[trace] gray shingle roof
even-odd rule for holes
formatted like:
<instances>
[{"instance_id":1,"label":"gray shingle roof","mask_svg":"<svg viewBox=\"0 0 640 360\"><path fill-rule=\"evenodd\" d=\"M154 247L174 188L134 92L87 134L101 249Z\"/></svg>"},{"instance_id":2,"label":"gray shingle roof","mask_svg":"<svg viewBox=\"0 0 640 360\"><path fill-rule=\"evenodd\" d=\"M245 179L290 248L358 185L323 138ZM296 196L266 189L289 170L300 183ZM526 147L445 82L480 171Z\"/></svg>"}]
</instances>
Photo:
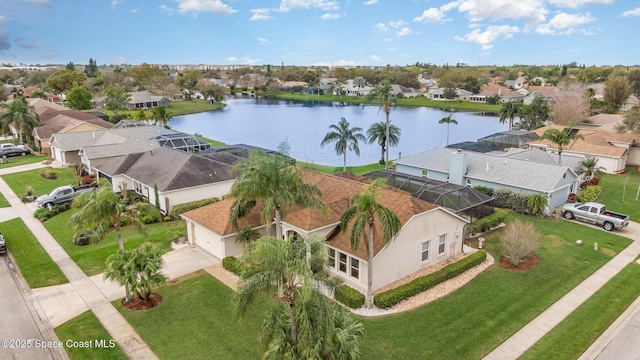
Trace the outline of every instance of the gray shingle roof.
<instances>
[{"instance_id":1,"label":"gray shingle roof","mask_svg":"<svg viewBox=\"0 0 640 360\"><path fill-rule=\"evenodd\" d=\"M103 156L112 156L127 153L138 152L148 150L150 145L145 148L141 148L141 143L152 144L147 140L159 135L168 134L175 134L175 132L161 127L153 126L142 126L144 127L114 128L106 130L54 134L52 140L53 144L63 151L68 151L79 150L83 148L86 153L89 147L100 145L104 146L111 145L116 148L119 146L131 150L126 152L104 153ZM104 151L112 151L105 147ZM155 147L159 146L155 140Z\"/></svg>"}]
</instances>

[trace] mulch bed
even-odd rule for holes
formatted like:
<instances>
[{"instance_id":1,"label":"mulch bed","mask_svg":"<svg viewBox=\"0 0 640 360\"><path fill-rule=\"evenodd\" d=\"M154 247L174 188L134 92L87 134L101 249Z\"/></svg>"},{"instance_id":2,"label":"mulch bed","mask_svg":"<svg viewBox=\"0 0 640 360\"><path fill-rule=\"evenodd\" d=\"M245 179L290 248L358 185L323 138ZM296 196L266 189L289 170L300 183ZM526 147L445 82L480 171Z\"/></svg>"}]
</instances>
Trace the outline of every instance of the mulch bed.
<instances>
[{"instance_id":1,"label":"mulch bed","mask_svg":"<svg viewBox=\"0 0 640 360\"><path fill-rule=\"evenodd\" d=\"M138 297L134 295L129 302L125 304L125 299L122 300L122 305L128 309L137 310L146 310L158 306L162 301L162 296L156 293L152 293L149 301L140 300Z\"/></svg>"},{"instance_id":2,"label":"mulch bed","mask_svg":"<svg viewBox=\"0 0 640 360\"><path fill-rule=\"evenodd\" d=\"M539 263L540 259L534 254L530 254L525 256L522 260L518 266L514 266L509 260L502 256L499 263L501 267L511 271L518 272L525 272L532 269Z\"/></svg>"}]
</instances>

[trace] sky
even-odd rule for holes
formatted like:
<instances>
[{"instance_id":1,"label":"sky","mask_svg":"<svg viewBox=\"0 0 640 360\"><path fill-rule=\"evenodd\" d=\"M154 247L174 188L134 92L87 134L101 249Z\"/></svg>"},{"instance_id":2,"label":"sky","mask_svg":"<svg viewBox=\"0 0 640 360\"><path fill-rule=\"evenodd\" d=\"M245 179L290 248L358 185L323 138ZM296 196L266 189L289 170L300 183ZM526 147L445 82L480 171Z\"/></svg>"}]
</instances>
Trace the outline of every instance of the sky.
<instances>
[{"instance_id":1,"label":"sky","mask_svg":"<svg viewBox=\"0 0 640 360\"><path fill-rule=\"evenodd\" d=\"M458 0L450 1L428 0L309 0L0 0L0 62L35 64L87 64L91 57L100 65L136 64L204 64L219 65L246 64L250 65L359 66L407 65L419 62L440 65L463 62L472 65L554 65L575 62L587 65L640 65L640 48L637 37L640 30L640 0Z\"/></svg>"}]
</instances>

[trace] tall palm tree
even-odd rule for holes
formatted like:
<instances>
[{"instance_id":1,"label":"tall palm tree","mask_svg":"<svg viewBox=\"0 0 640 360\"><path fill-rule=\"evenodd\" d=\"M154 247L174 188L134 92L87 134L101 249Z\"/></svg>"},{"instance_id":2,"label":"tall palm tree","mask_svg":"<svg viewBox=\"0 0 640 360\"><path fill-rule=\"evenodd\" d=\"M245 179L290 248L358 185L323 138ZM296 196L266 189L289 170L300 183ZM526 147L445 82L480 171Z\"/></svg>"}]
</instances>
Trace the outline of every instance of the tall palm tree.
<instances>
[{"instance_id":1,"label":"tall palm tree","mask_svg":"<svg viewBox=\"0 0 640 360\"><path fill-rule=\"evenodd\" d=\"M72 207L79 210L71 216L68 223L74 230L74 237L79 234L82 230L93 230L93 235L90 241L95 242L103 238L111 227L115 230L119 246L120 253L125 251L121 232L121 221L124 223L128 222L133 225L140 234L147 237L147 232L145 226L136 214L141 212L156 217L160 215L159 210L154 206L148 203L137 203L137 213L125 213L124 208L121 204L119 195L114 192L111 186L106 180L101 180L99 189L92 191L83 193L75 197L72 203ZM130 301L130 295L127 287L125 287L126 293L126 302Z\"/></svg>"},{"instance_id":2,"label":"tall palm tree","mask_svg":"<svg viewBox=\"0 0 640 360\"><path fill-rule=\"evenodd\" d=\"M564 148L566 146L573 140L581 139L584 140L584 136L576 131L574 131L570 128L565 128L562 130L552 128L545 131L539 139L540 140L548 139L553 143L557 145L558 151L558 163L561 164L561 155Z\"/></svg>"},{"instance_id":3,"label":"tall palm tree","mask_svg":"<svg viewBox=\"0 0 640 360\"><path fill-rule=\"evenodd\" d=\"M389 140L387 143L387 127L385 122L377 122L372 124L366 132L369 145L370 144L377 143L381 148L381 158L380 162L383 163L385 162L385 153L387 150L387 144L390 146L397 146L399 142L399 138L401 134L401 130L397 126L393 124L389 124L388 131L389 136Z\"/></svg>"},{"instance_id":4,"label":"tall palm tree","mask_svg":"<svg viewBox=\"0 0 640 360\"><path fill-rule=\"evenodd\" d=\"M355 151L356 156L360 156L360 152L358 144L359 141L366 142L366 138L362 133L363 129L359 127L351 127L348 121L343 116L338 124L333 124L328 127L333 131L327 133L321 143L321 147L333 142L335 142L335 150L337 155L343 155L343 171L346 171L346 159L347 151Z\"/></svg>"},{"instance_id":5,"label":"tall palm tree","mask_svg":"<svg viewBox=\"0 0 640 360\"><path fill-rule=\"evenodd\" d=\"M575 169L576 174L580 176L584 176L585 180L590 180L595 177L602 178L605 174L604 172L605 168L598 165L599 159L593 156L587 156L580 161L577 165Z\"/></svg>"},{"instance_id":6,"label":"tall palm tree","mask_svg":"<svg viewBox=\"0 0 640 360\"><path fill-rule=\"evenodd\" d=\"M0 108L7 110L0 114L0 126L5 134L12 124L18 133L20 143L23 144L23 133L30 134L33 129L39 125L39 117L32 105L30 105L24 96L16 96L11 103L0 103Z\"/></svg>"},{"instance_id":7,"label":"tall palm tree","mask_svg":"<svg viewBox=\"0 0 640 360\"><path fill-rule=\"evenodd\" d=\"M499 119L501 123L505 123L508 119L509 129L512 130L513 126L513 122L516 115L517 117L519 110L519 106L515 103L510 101L505 103L504 103L502 107L499 112Z\"/></svg>"},{"instance_id":8,"label":"tall palm tree","mask_svg":"<svg viewBox=\"0 0 640 360\"><path fill-rule=\"evenodd\" d=\"M234 200L231 209L231 218L233 225L237 228L237 220L246 214L256 205L258 200L262 200L261 216L269 234L271 229L271 224L275 217L276 237L282 239L282 228L281 221L292 207L311 207L325 210L325 204L320 200L321 192L317 186L304 183L302 171L282 155L275 155L269 156L260 150L255 150L250 153L248 158L239 161L232 167L232 171L239 173L230 191L230 195Z\"/></svg>"},{"instance_id":9,"label":"tall palm tree","mask_svg":"<svg viewBox=\"0 0 640 360\"><path fill-rule=\"evenodd\" d=\"M447 124L447 131L446 144L448 147L449 143L449 128L450 124L452 124L457 125L458 123L456 120L451 118L452 114L448 115L450 116L444 117L439 121L439 124Z\"/></svg>"},{"instance_id":10,"label":"tall palm tree","mask_svg":"<svg viewBox=\"0 0 640 360\"><path fill-rule=\"evenodd\" d=\"M354 195L350 200L350 206L341 217L340 222L340 226L343 232L346 232L350 221L354 219L349 236L351 248L355 251L359 248L362 238L366 239L366 245L368 252L368 262L367 266L368 274L367 292L366 297L365 306L369 308L373 307L373 297L372 293L373 279L374 241L374 229L377 222L382 231L382 246L386 245L400 230L402 225L397 215L389 209L378 202L380 191L385 184L384 179L378 178L372 184L364 185L364 191L360 194Z\"/></svg>"},{"instance_id":11,"label":"tall palm tree","mask_svg":"<svg viewBox=\"0 0 640 360\"><path fill-rule=\"evenodd\" d=\"M171 120L172 116L167 110L168 109L164 106L159 106L152 109L152 115L155 120L156 125L157 124L159 123L162 127L166 127L168 124L169 120Z\"/></svg>"},{"instance_id":12,"label":"tall palm tree","mask_svg":"<svg viewBox=\"0 0 640 360\"><path fill-rule=\"evenodd\" d=\"M385 84L377 86L368 94L367 99L369 101L377 101L380 105L380 109L384 109L385 115L385 138L390 140L390 121L389 117L391 109L391 106L395 106L397 102L397 97L393 94L391 86L388 84ZM387 148L386 157L386 168L389 169L389 153ZM391 145L391 142L388 143Z\"/></svg>"}]
</instances>

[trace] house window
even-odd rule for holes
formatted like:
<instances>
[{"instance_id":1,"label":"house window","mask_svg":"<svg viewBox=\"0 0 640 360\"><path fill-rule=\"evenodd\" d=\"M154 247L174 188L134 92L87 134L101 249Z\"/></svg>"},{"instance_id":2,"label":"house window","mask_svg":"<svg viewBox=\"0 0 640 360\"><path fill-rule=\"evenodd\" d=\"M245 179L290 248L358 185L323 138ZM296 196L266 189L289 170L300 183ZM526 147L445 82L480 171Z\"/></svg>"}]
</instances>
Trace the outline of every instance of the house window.
<instances>
[{"instance_id":1,"label":"house window","mask_svg":"<svg viewBox=\"0 0 640 360\"><path fill-rule=\"evenodd\" d=\"M344 253L339 252L339 267L338 269L340 272L347 273L347 255Z\"/></svg>"},{"instance_id":2,"label":"house window","mask_svg":"<svg viewBox=\"0 0 640 360\"><path fill-rule=\"evenodd\" d=\"M335 269L335 255L336 253L334 249L330 248L329 249L328 255L329 261L329 263L330 267Z\"/></svg>"},{"instance_id":3,"label":"house window","mask_svg":"<svg viewBox=\"0 0 640 360\"><path fill-rule=\"evenodd\" d=\"M422 172L422 177L428 177L428 171L427 169L423 169Z\"/></svg>"},{"instance_id":4,"label":"house window","mask_svg":"<svg viewBox=\"0 0 640 360\"><path fill-rule=\"evenodd\" d=\"M142 184L136 181L134 181L134 186L135 192L139 194L144 195L142 191Z\"/></svg>"},{"instance_id":5,"label":"house window","mask_svg":"<svg viewBox=\"0 0 640 360\"><path fill-rule=\"evenodd\" d=\"M441 254L445 252L445 246L446 238L446 234L443 234L439 236L438 250L438 254Z\"/></svg>"},{"instance_id":6,"label":"house window","mask_svg":"<svg viewBox=\"0 0 640 360\"><path fill-rule=\"evenodd\" d=\"M421 260L424 261L428 260L429 259L429 255L430 241L427 241L422 243L422 251Z\"/></svg>"},{"instance_id":7,"label":"house window","mask_svg":"<svg viewBox=\"0 0 640 360\"><path fill-rule=\"evenodd\" d=\"M352 257L351 259L350 257L351 273L351 277L358 279L359 279L359 261L356 259Z\"/></svg>"}]
</instances>

